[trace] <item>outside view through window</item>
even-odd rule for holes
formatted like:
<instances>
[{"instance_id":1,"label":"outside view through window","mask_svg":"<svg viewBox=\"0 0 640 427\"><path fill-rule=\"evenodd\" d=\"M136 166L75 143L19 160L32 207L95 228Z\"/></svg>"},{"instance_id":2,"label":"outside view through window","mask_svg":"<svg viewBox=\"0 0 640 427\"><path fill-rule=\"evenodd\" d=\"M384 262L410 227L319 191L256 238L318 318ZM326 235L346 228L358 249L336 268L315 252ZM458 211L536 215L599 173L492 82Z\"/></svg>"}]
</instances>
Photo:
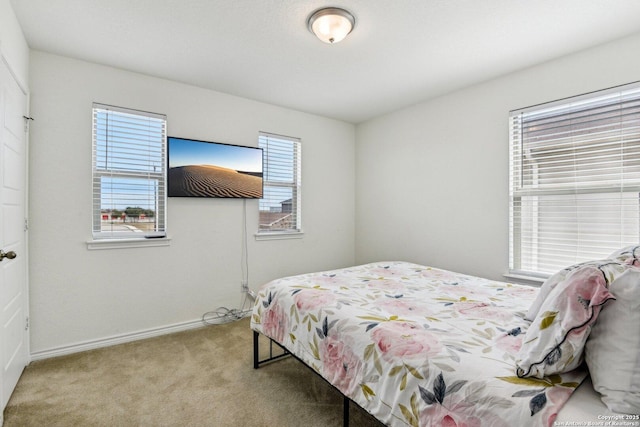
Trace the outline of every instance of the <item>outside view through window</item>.
<instances>
[{"instance_id":1,"label":"outside view through window","mask_svg":"<svg viewBox=\"0 0 640 427\"><path fill-rule=\"evenodd\" d=\"M102 108L94 106L94 176L93 181L94 203L94 237L141 237L145 235L164 235L165 175L165 120L163 116L140 114L112 107Z\"/></svg>"}]
</instances>

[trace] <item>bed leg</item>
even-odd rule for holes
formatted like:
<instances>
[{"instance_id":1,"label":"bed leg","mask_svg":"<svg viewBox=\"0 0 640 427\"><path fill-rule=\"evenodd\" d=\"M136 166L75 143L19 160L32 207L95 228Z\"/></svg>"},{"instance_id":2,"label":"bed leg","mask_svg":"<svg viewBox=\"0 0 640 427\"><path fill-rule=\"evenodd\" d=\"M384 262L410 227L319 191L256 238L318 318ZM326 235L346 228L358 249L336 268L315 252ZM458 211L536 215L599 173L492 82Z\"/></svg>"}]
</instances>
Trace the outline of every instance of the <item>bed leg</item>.
<instances>
[{"instance_id":1,"label":"bed leg","mask_svg":"<svg viewBox=\"0 0 640 427\"><path fill-rule=\"evenodd\" d=\"M348 397L344 396L343 397L343 427L348 427L349 425L349 411L350 401Z\"/></svg>"},{"instance_id":2,"label":"bed leg","mask_svg":"<svg viewBox=\"0 0 640 427\"><path fill-rule=\"evenodd\" d=\"M258 369L259 367L259 333L255 331L253 331L253 353L254 365L254 369Z\"/></svg>"},{"instance_id":3,"label":"bed leg","mask_svg":"<svg viewBox=\"0 0 640 427\"><path fill-rule=\"evenodd\" d=\"M272 339L266 337L269 342L269 355L267 359L261 360L260 359L259 351L260 347L260 333L256 331L252 331L253 333L253 363L254 369L258 369L260 365L274 361L290 355L292 354L284 347ZM279 354L274 355L273 346L274 348L274 343L283 351Z\"/></svg>"}]
</instances>

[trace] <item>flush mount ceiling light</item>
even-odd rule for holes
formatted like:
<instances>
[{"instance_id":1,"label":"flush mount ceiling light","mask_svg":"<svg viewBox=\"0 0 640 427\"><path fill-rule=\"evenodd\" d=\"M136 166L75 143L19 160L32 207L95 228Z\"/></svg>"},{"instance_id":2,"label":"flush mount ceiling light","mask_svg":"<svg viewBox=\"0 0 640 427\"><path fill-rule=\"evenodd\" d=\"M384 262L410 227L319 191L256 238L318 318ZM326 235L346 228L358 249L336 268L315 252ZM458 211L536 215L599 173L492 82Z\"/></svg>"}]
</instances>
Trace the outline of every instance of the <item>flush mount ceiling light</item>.
<instances>
[{"instance_id":1,"label":"flush mount ceiling light","mask_svg":"<svg viewBox=\"0 0 640 427\"><path fill-rule=\"evenodd\" d=\"M311 14L307 22L309 30L317 36L323 42L331 44L336 43L344 39L352 30L355 24L355 19L353 15L344 9L331 7L320 9Z\"/></svg>"}]
</instances>

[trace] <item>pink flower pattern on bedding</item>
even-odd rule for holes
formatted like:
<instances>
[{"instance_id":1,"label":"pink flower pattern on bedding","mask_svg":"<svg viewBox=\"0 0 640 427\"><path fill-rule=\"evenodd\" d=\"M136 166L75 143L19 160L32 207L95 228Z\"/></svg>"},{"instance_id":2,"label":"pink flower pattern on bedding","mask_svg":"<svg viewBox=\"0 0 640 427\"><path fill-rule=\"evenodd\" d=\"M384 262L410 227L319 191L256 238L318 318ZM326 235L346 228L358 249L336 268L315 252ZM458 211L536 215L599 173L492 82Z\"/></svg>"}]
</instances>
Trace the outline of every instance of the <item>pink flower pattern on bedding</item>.
<instances>
[{"instance_id":1,"label":"pink flower pattern on bedding","mask_svg":"<svg viewBox=\"0 0 640 427\"><path fill-rule=\"evenodd\" d=\"M581 369L542 378L520 378L515 374L516 360L529 324L523 317L538 293L536 288L498 282L405 262L386 262L278 279L266 284L259 290L251 321L251 328L279 342L347 396L385 424L391 426L551 426L559 410L586 375L586 370Z\"/></svg>"},{"instance_id":2,"label":"pink flower pattern on bedding","mask_svg":"<svg viewBox=\"0 0 640 427\"><path fill-rule=\"evenodd\" d=\"M442 350L442 345L437 336L422 327L411 322L397 322L386 322L382 323L372 330L371 336L381 354L382 358L390 362L407 361L429 357L437 356Z\"/></svg>"}]
</instances>

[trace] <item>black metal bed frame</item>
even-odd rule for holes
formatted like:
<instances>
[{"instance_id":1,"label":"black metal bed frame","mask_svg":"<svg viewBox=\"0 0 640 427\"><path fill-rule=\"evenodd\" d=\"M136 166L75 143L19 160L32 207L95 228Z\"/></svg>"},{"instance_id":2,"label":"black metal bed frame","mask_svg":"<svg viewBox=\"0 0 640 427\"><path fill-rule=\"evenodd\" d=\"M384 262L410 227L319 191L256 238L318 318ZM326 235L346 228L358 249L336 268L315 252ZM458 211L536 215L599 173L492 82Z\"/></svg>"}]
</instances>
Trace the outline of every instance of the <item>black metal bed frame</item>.
<instances>
[{"instance_id":1,"label":"black metal bed frame","mask_svg":"<svg viewBox=\"0 0 640 427\"><path fill-rule=\"evenodd\" d=\"M265 336L269 341L269 357L260 360L259 355L259 341L260 333L256 331L253 331L253 349L254 369L257 369L261 366L283 358L288 356L292 356L317 375L339 392L343 397L343 427L349 427L349 408L351 400L332 384L319 374L302 360L296 356L278 342L270 338ZM275 343L284 353L274 355L273 351L274 347L273 346Z\"/></svg>"}]
</instances>

